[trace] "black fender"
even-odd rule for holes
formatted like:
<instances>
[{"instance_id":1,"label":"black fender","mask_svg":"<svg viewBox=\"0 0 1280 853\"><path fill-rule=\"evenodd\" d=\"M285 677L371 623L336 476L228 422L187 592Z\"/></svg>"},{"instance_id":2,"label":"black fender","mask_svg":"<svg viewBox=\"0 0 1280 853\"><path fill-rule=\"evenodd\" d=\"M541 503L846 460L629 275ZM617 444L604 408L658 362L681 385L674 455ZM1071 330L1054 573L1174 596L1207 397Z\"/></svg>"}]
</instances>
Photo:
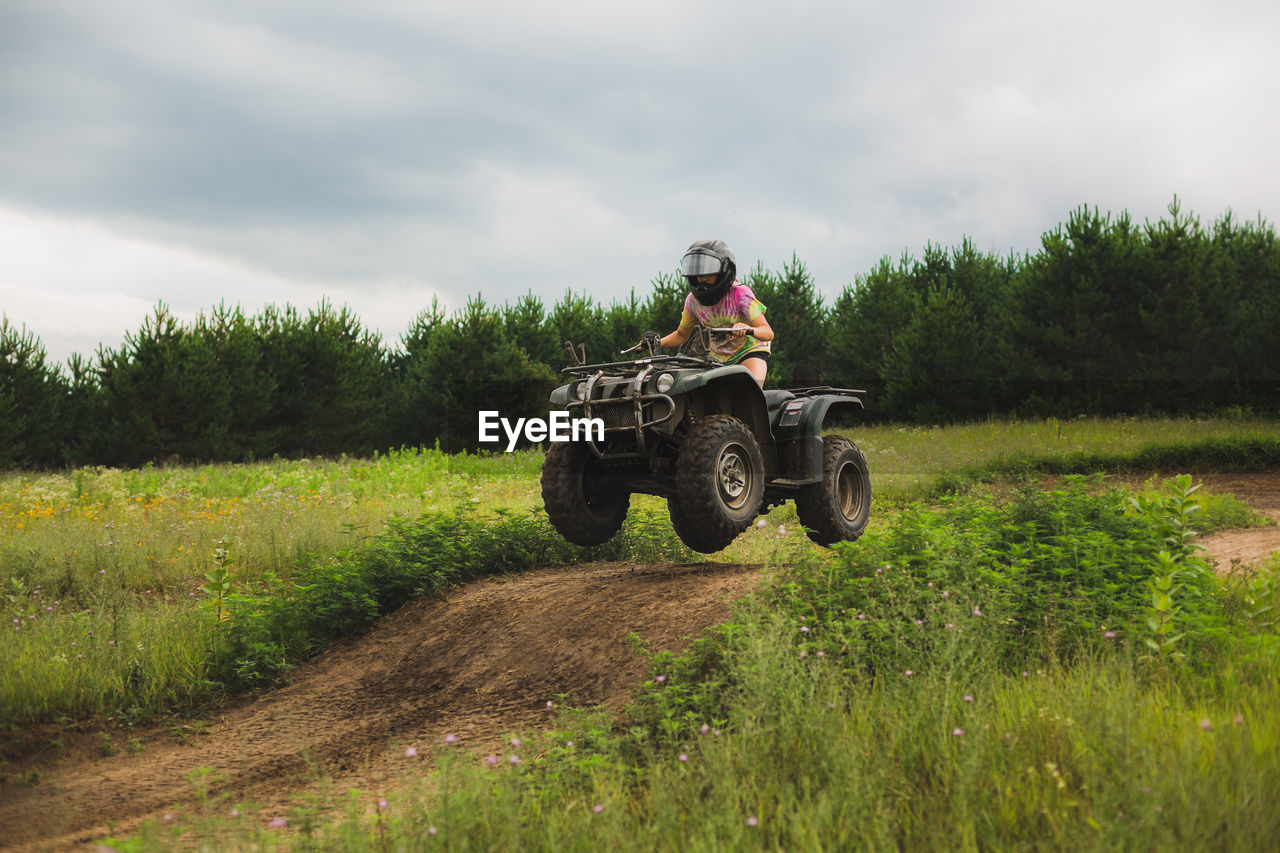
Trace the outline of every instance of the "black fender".
<instances>
[{"instance_id":1,"label":"black fender","mask_svg":"<svg viewBox=\"0 0 1280 853\"><path fill-rule=\"evenodd\" d=\"M755 436L764 462L766 479L776 477L778 472L776 441L770 427L770 420L763 391L749 370L741 365L726 365L708 370L676 373L676 382L668 393L672 396L684 396L693 405L691 410L695 415L718 414L729 414L742 420Z\"/></svg>"},{"instance_id":2,"label":"black fender","mask_svg":"<svg viewBox=\"0 0 1280 853\"><path fill-rule=\"evenodd\" d=\"M827 417L833 413L860 412L864 407L860 398L849 394L806 393L780 404L773 414L773 431L779 462L779 479L776 485L797 486L820 482L822 478L823 450L822 432Z\"/></svg>"}]
</instances>

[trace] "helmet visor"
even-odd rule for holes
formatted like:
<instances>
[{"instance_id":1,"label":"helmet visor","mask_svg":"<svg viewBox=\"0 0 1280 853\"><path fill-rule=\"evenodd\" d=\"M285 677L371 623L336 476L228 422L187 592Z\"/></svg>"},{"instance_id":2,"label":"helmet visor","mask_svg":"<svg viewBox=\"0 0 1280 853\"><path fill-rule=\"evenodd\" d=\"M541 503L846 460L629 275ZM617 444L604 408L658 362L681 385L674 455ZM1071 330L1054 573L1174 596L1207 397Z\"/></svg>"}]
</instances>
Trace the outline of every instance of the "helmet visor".
<instances>
[{"instance_id":1,"label":"helmet visor","mask_svg":"<svg viewBox=\"0 0 1280 853\"><path fill-rule=\"evenodd\" d=\"M681 264L682 276L693 277L708 275L717 275L723 270L723 262L719 257L698 251L687 253L682 259Z\"/></svg>"}]
</instances>

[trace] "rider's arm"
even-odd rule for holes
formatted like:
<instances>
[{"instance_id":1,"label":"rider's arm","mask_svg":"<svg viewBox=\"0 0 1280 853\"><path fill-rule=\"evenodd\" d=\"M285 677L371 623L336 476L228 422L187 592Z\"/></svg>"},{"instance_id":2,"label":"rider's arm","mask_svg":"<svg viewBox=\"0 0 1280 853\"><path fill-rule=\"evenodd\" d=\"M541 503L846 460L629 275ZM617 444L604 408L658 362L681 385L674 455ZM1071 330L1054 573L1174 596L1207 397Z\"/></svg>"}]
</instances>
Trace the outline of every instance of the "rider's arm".
<instances>
[{"instance_id":1,"label":"rider's arm","mask_svg":"<svg viewBox=\"0 0 1280 853\"><path fill-rule=\"evenodd\" d=\"M682 345L690 338L692 327L687 328L682 324L680 327L660 340L661 346L665 348L675 346L677 347Z\"/></svg>"},{"instance_id":2,"label":"rider's arm","mask_svg":"<svg viewBox=\"0 0 1280 853\"><path fill-rule=\"evenodd\" d=\"M733 328L734 332L739 332L743 334L749 332L759 341L770 341L774 340L775 335L764 314L760 313L752 320L750 324L738 322Z\"/></svg>"}]
</instances>

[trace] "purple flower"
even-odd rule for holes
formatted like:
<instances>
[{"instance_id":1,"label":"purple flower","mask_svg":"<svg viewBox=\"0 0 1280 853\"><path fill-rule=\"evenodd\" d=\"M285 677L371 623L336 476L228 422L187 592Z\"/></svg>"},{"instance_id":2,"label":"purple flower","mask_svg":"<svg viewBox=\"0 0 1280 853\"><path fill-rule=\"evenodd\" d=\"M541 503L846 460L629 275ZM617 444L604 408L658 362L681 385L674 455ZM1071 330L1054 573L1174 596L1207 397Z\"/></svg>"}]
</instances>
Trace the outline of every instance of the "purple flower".
<instances>
[{"instance_id":1,"label":"purple flower","mask_svg":"<svg viewBox=\"0 0 1280 853\"><path fill-rule=\"evenodd\" d=\"M968 703L973 703L974 699L972 695L965 695L962 700Z\"/></svg>"},{"instance_id":2,"label":"purple flower","mask_svg":"<svg viewBox=\"0 0 1280 853\"><path fill-rule=\"evenodd\" d=\"M1200 726L1203 731L1208 731L1212 730L1212 725L1211 721L1207 717L1200 722Z\"/></svg>"},{"instance_id":3,"label":"purple flower","mask_svg":"<svg viewBox=\"0 0 1280 853\"><path fill-rule=\"evenodd\" d=\"M496 766L498 763L498 758L492 754L485 757L484 762L491 766Z\"/></svg>"},{"instance_id":4,"label":"purple flower","mask_svg":"<svg viewBox=\"0 0 1280 853\"><path fill-rule=\"evenodd\" d=\"M810 629L809 628L808 626L801 626L800 628L800 632L803 633L808 633Z\"/></svg>"},{"instance_id":5,"label":"purple flower","mask_svg":"<svg viewBox=\"0 0 1280 853\"><path fill-rule=\"evenodd\" d=\"M1111 630L1107 630L1109 631L1104 632L1104 638L1109 639L1114 639L1117 637L1117 633Z\"/></svg>"},{"instance_id":6,"label":"purple flower","mask_svg":"<svg viewBox=\"0 0 1280 853\"><path fill-rule=\"evenodd\" d=\"M604 806L605 805L601 804L594 805L592 811L598 815L604 811Z\"/></svg>"},{"instance_id":7,"label":"purple flower","mask_svg":"<svg viewBox=\"0 0 1280 853\"><path fill-rule=\"evenodd\" d=\"M688 755L684 753L678 754L678 761L683 762L688 762Z\"/></svg>"},{"instance_id":8,"label":"purple flower","mask_svg":"<svg viewBox=\"0 0 1280 853\"><path fill-rule=\"evenodd\" d=\"M522 746L522 741L518 738L512 738L510 741L511 746L518 749Z\"/></svg>"},{"instance_id":9,"label":"purple flower","mask_svg":"<svg viewBox=\"0 0 1280 853\"><path fill-rule=\"evenodd\" d=\"M711 730L710 726L706 724L703 724L700 729L700 733L704 735L709 734Z\"/></svg>"},{"instance_id":10,"label":"purple flower","mask_svg":"<svg viewBox=\"0 0 1280 853\"><path fill-rule=\"evenodd\" d=\"M287 820L282 817L273 818L269 823L269 827L277 829L283 828L287 826Z\"/></svg>"},{"instance_id":11,"label":"purple flower","mask_svg":"<svg viewBox=\"0 0 1280 853\"><path fill-rule=\"evenodd\" d=\"M658 675L654 678L656 682L661 683L665 682L666 678L664 675Z\"/></svg>"},{"instance_id":12,"label":"purple flower","mask_svg":"<svg viewBox=\"0 0 1280 853\"><path fill-rule=\"evenodd\" d=\"M546 704L546 709L550 710L554 708L554 704L552 700L548 700Z\"/></svg>"},{"instance_id":13,"label":"purple flower","mask_svg":"<svg viewBox=\"0 0 1280 853\"><path fill-rule=\"evenodd\" d=\"M442 740L446 744L454 744L459 741L459 737L455 734L450 733L445 735Z\"/></svg>"},{"instance_id":14,"label":"purple flower","mask_svg":"<svg viewBox=\"0 0 1280 853\"><path fill-rule=\"evenodd\" d=\"M958 737L964 735L964 732L962 728L957 727L950 733L954 736Z\"/></svg>"},{"instance_id":15,"label":"purple flower","mask_svg":"<svg viewBox=\"0 0 1280 853\"><path fill-rule=\"evenodd\" d=\"M759 819L754 816L749 816L746 820L747 825L750 827L757 827L759 823Z\"/></svg>"},{"instance_id":16,"label":"purple flower","mask_svg":"<svg viewBox=\"0 0 1280 853\"><path fill-rule=\"evenodd\" d=\"M1245 720L1242 714L1237 714L1233 721L1235 725L1239 726L1244 724Z\"/></svg>"},{"instance_id":17,"label":"purple flower","mask_svg":"<svg viewBox=\"0 0 1280 853\"><path fill-rule=\"evenodd\" d=\"M406 749L404 754L406 758L415 758L419 755L418 751L415 747L411 746Z\"/></svg>"},{"instance_id":18,"label":"purple flower","mask_svg":"<svg viewBox=\"0 0 1280 853\"><path fill-rule=\"evenodd\" d=\"M513 766L520 765L521 761L519 757L515 755L511 755L509 759L509 763Z\"/></svg>"},{"instance_id":19,"label":"purple flower","mask_svg":"<svg viewBox=\"0 0 1280 853\"><path fill-rule=\"evenodd\" d=\"M981 617L983 615L978 607L974 607L972 611L973 616L977 617Z\"/></svg>"},{"instance_id":20,"label":"purple flower","mask_svg":"<svg viewBox=\"0 0 1280 853\"><path fill-rule=\"evenodd\" d=\"M905 671L904 676L909 678L913 676L914 674L913 670L909 669Z\"/></svg>"},{"instance_id":21,"label":"purple flower","mask_svg":"<svg viewBox=\"0 0 1280 853\"><path fill-rule=\"evenodd\" d=\"M378 800L377 806L380 811L388 809L388 802L384 797Z\"/></svg>"}]
</instances>

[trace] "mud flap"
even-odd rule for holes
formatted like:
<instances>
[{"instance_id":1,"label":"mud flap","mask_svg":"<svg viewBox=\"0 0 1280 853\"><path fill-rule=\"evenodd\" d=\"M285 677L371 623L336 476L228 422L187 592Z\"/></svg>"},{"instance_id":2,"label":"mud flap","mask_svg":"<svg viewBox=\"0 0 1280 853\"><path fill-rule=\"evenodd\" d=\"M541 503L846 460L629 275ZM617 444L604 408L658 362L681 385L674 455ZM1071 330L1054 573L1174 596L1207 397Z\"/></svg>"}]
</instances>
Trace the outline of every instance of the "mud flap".
<instances>
[{"instance_id":1,"label":"mud flap","mask_svg":"<svg viewBox=\"0 0 1280 853\"><path fill-rule=\"evenodd\" d=\"M823 441L821 436L803 436L792 440L778 443L779 465L779 478L775 483L779 485L803 485L821 482L823 474Z\"/></svg>"}]
</instances>

